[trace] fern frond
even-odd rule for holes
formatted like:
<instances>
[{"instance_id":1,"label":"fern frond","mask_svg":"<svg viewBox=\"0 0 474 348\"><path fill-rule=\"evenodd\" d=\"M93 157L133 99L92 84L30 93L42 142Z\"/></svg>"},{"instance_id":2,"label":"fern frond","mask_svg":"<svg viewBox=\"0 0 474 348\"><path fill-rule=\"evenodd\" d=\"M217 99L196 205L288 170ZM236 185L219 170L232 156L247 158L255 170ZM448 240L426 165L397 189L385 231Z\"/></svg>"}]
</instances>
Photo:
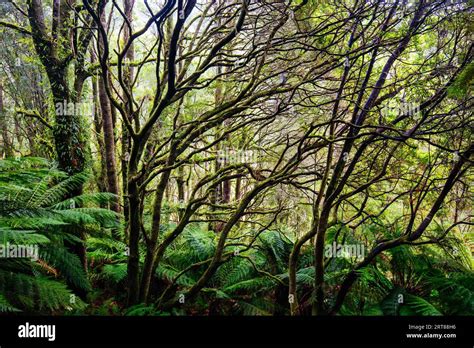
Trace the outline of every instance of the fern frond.
<instances>
[{"instance_id":1,"label":"fern frond","mask_svg":"<svg viewBox=\"0 0 474 348\"><path fill-rule=\"evenodd\" d=\"M114 282L115 283L119 283L123 281L126 277L127 275L127 264L125 263L122 263L118 264L111 264L105 265L102 269L102 273L103 277Z\"/></svg>"},{"instance_id":2,"label":"fern frond","mask_svg":"<svg viewBox=\"0 0 474 348\"><path fill-rule=\"evenodd\" d=\"M264 277L255 278L244 280L234 284L228 286L223 289L223 291L230 294L242 291L253 293L261 292L263 291L267 291L276 285L276 281L270 278Z\"/></svg>"},{"instance_id":3,"label":"fern frond","mask_svg":"<svg viewBox=\"0 0 474 348\"><path fill-rule=\"evenodd\" d=\"M42 248L40 254L42 258L57 269L60 273L69 283L74 285L78 288L88 291L91 287L83 267L77 255L71 253L65 248L61 246L50 245Z\"/></svg>"},{"instance_id":4,"label":"fern frond","mask_svg":"<svg viewBox=\"0 0 474 348\"><path fill-rule=\"evenodd\" d=\"M11 305L4 296L0 294L0 313L5 312L20 312L20 310Z\"/></svg>"},{"instance_id":5,"label":"fern frond","mask_svg":"<svg viewBox=\"0 0 474 348\"><path fill-rule=\"evenodd\" d=\"M424 299L420 297L410 294L406 294L405 299L405 306L408 306L416 315L427 316L440 316L443 314L439 310L435 308L436 307Z\"/></svg>"},{"instance_id":6,"label":"fern frond","mask_svg":"<svg viewBox=\"0 0 474 348\"><path fill-rule=\"evenodd\" d=\"M42 192L41 197L32 197L30 205L37 206L43 206L41 207L50 206L61 201L71 193L83 186L89 177L87 173L82 172L68 177L64 180Z\"/></svg>"}]
</instances>

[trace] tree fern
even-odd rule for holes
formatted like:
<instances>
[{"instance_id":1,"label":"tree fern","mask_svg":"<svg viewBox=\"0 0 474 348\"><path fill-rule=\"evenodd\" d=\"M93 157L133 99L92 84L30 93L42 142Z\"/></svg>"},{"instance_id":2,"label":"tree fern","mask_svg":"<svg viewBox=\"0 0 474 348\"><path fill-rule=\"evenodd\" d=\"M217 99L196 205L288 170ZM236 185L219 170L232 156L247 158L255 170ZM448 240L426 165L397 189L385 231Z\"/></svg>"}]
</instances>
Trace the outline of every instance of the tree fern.
<instances>
[{"instance_id":1,"label":"tree fern","mask_svg":"<svg viewBox=\"0 0 474 348\"><path fill-rule=\"evenodd\" d=\"M79 259L77 255L70 253L65 247L48 245L42 249L40 254L42 259L43 259L58 270L60 275L66 279L69 283L74 285L78 288L83 289L87 291L91 289L90 283L86 275Z\"/></svg>"},{"instance_id":2,"label":"tree fern","mask_svg":"<svg viewBox=\"0 0 474 348\"><path fill-rule=\"evenodd\" d=\"M166 263L161 263L157 269L156 274L158 278L166 280L168 282L174 281L177 276L181 273L181 270L174 267ZM177 285L185 286L189 286L193 285L196 281L186 274L182 274L176 281Z\"/></svg>"},{"instance_id":3,"label":"tree fern","mask_svg":"<svg viewBox=\"0 0 474 348\"><path fill-rule=\"evenodd\" d=\"M404 301L406 295L405 290L397 287L391 290L383 300L380 305L384 315L395 316L399 314L400 308Z\"/></svg>"},{"instance_id":4,"label":"tree fern","mask_svg":"<svg viewBox=\"0 0 474 348\"><path fill-rule=\"evenodd\" d=\"M129 307L125 313L126 316L169 316L170 314L166 312L159 311L152 305L143 304L140 304Z\"/></svg>"},{"instance_id":5,"label":"tree fern","mask_svg":"<svg viewBox=\"0 0 474 348\"><path fill-rule=\"evenodd\" d=\"M5 312L19 312L20 310L11 305L8 301L4 296L0 294L0 313Z\"/></svg>"},{"instance_id":6,"label":"tree fern","mask_svg":"<svg viewBox=\"0 0 474 348\"><path fill-rule=\"evenodd\" d=\"M268 316L272 315L274 308L274 304L270 301L263 298L257 298L250 302L239 300L238 305L241 310L243 315L250 316Z\"/></svg>"},{"instance_id":7,"label":"tree fern","mask_svg":"<svg viewBox=\"0 0 474 348\"><path fill-rule=\"evenodd\" d=\"M435 308L435 306L424 299L420 297L410 294L406 294L405 298L405 302L403 306L409 307L416 315L425 316L439 316L443 314L439 310Z\"/></svg>"},{"instance_id":8,"label":"tree fern","mask_svg":"<svg viewBox=\"0 0 474 348\"><path fill-rule=\"evenodd\" d=\"M223 291L229 294L240 292L245 292L255 294L255 293L268 291L270 288L276 284L276 281L270 278L266 277L260 277L258 278L254 278L241 281L233 284L224 288L223 287Z\"/></svg>"},{"instance_id":9,"label":"tree fern","mask_svg":"<svg viewBox=\"0 0 474 348\"><path fill-rule=\"evenodd\" d=\"M119 283L125 279L127 275L127 264L125 263L120 263L118 264L108 264L103 267L101 273L103 277L116 283Z\"/></svg>"},{"instance_id":10,"label":"tree fern","mask_svg":"<svg viewBox=\"0 0 474 348\"><path fill-rule=\"evenodd\" d=\"M64 246L64 242L83 243L76 234L118 224L117 214L93 206L112 197L107 194L87 194L67 200L64 199L85 183L89 176L83 172L70 177L51 166L46 161L35 159L13 160L0 161L0 167L4 170L0 175L0 243L34 245L39 247L39 254L37 260L21 259L0 259L0 292L5 308L10 307L31 312L49 312L79 308L85 305L68 288L65 282L79 289L90 290L89 281L77 256L70 253Z\"/></svg>"},{"instance_id":11,"label":"tree fern","mask_svg":"<svg viewBox=\"0 0 474 348\"><path fill-rule=\"evenodd\" d=\"M41 275L30 275L19 273L7 272L0 270L0 283L1 281L0 291L3 297L9 301L14 307L32 312L38 312L62 310L69 310L83 308L84 304L81 300L70 291L65 284L59 281L51 279Z\"/></svg>"},{"instance_id":12,"label":"tree fern","mask_svg":"<svg viewBox=\"0 0 474 348\"><path fill-rule=\"evenodd\" d=\"M453 315L471 315L474 311L474 276L472 272L468 272L470 273L452 274L449 278L444 276L428 277L426 280L430 287L437 292L437 301L446 314Z\"/></svg>"}]
</instances>

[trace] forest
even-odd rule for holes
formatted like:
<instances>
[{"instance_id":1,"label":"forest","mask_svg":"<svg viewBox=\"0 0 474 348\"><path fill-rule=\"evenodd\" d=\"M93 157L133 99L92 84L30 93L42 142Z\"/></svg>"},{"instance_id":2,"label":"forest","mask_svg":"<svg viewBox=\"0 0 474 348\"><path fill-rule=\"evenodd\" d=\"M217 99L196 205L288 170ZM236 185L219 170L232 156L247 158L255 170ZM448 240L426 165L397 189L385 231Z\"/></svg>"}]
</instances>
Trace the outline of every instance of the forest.
<instances>
[{"instance_id":1,"label":"forest","mask_svg":"<svg viewBox=\"0 0 474 348\"><path fill-rule=\"evenodd\" d=\"M474 0L0 0L0 315L119 316L474 316L473 168Z\"/></svg>"}]
</instances>

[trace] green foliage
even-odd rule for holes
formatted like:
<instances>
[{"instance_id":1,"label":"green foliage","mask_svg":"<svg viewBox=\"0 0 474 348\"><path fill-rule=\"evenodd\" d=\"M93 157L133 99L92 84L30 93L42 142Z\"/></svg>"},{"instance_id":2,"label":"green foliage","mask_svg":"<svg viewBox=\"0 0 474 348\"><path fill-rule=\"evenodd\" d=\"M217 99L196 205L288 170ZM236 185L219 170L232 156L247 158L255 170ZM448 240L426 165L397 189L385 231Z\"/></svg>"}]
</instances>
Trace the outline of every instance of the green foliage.
<instances>
[{"instance_id":1,"label":"green foliage","mask_svg":"<svg viewBox=\"0 0 474 348\"><path fill-rule=\"evenodd\" d=\"M91 289L91 287L78 256L68 251L65 247L55 245L47 244L41 251L41 259L47 262L50 266L55 268L68 282L68 283L73 285L77 288L82 289L87 291Z\"/></svg>"},{"instance_id":2,"label":"green foliage","mask_svg":"<svg viewBox=\"0 0 474 348\"><path fill-rule=\"evenodd\" d=\"M461 98L465 96L472 91L472 87L474 78L474 62L470 62L458 76L452 85L448 88L448 96L456 98Z\"/></svg>"},{"instance_id":3,"label":"green foliage","mask_svg":"<svg viewBox=\"0 0 474 348\"><path fill-rule=\"evenodd\" d=\"M126 278L127 272L127 266L124 262L119 264L109 264L104 266L102 270L102 275L109 280L111 280L116 283L120 283L121 282Z\"/></svg>"},{"instance_id":4,"label":"green foliage","mask_svg":"<svg viewBox=\"0 0 474 348\"><path fill-rule=\"evenodd\" d=\"M40 246L39 259L0 259L0 312L28 311L33 313L84 310L85 304L69 289L66 283L87 291L91 290L90 278L94 283L108 285L96 294L103 304L92 309L95 314L140 316L147 315L178 315L208 310L209 305L223 313L250 315L272 315L278 310L288 312L287 304L275 302L277 292L287 293L289 256L294 244L282 232L268 230L254 234L254 241L246 250L236 245L245 244L248 240L233 239L233 244L226 247L223 262L193 305L183 305L180 311L163 312L153 304L142 304L123 310L115 297L103 298L108 288L113 294L123 287L127 275L127 245L110 237L104 232L111 228L119 228L117 215L108 210L95 207L107 204L114 196L106 193L70 195L87 181L87 176L83 174L67 176L53 168L45 168L46 163L36 159L0 160L0 166L13 175L0 175L0 240L4 243ZM458 239L452 237L435 246L402 246L392 249L375 263L358 271L358 281L350 293L341 311L341 315L417 315L468 314L473 312L474 277L467 257L453 257L452 250L458 250L457 255L465 254ZM199 224L190 224L166 251L155 273L155 282L175 293L184 293L197 282L215 253L218 235ZM299 297L310 300L315 276L312 248L303 248L299 259L296 280ZM328 287L337 287L352 266L352 261L344 258L327 259L325 281ZM91 277L87 277L78 258L65 247L65 242L80 242L77 231L85 231L94 234L87 241L88 260L93 271ZM359 243L358 239L344 226L335 225L328 230L327 243L343 240L349 243ZM363 226L366 235L390 237L398 235L396 229L381 229L383 221ZM175 226L164 226L161 232L165 237ZM141 261L145 252L141 249Z\"/></svg>"},{"instance_id":5,"label":"green foliage","mask_svg":"<svg viewBox=\"0 0 474 348\"><path fill-rule=\"evenodd\" d=\"M448 275L440 275L432 277L427 277L426 281L432 290L433 296L440 306L445 314L450 315L471 315L474 311L474 275L472 271L471 272L459 273L455 273Z\"/></svg>"},{"instance_id":6,"label":"green foliage","mask_svg":"<svg viewBox=\"0 0 474 348\"><path fill-rule=\"evenodd\" d=\"M355 315L407 315L434 316L441 315L467 315L473 312L474 274L469 268L470 264L461 262L459 258L454 259L442 248L431 246L424 246L416 247L404 245L390 250L391 259L380 259L376 266L368 266L358 271L358 279L357 284L345 304L341 314ZM361 311L359 296L363 296L367 301ZM443 242L459 246L456 240L452 238Z\"/></svg>"},{"instance_id":7,"label":"green foliage","mask_svg":"<svg viewBox=\"0 0 474 348\"><path fill-rule=\"evenodd\" d=\"M76 191L86 183L88 176L84 173L68 176L52 167L44 160L33 158L20 158L0 161L0 166L3 170L0 175L0 242L4 246L28 246L39 252L32 259L24 258L0 258L0 301L2 310L23 310L31 312L51 312L84 308L84 304L68 287L65 283L88 292L91 288L89 280L78 257L65 247L65 242L74 243L82 243L79 234L117 225L118 217L106 209L95 208L94 205L109 201L112 197L107 194L87 194L73 196Z\"/></svg>"},{"instance_id":8,"label":"green foliage","mask_svg":"<svg viewBox=\"0 0 474 348\"><path fill-rule=\"evenodd\" d=\"M417 315L424 316L439 316L443 314L433 305L426 300L420 297L410 294L405 295L405 305L413 312Z\"/></svg>"},{"instance_id":9,"label":"green foliage","mask_svg":"<svg viewBox=\"0 0 474 348\"><path fill-rule=\"evenodd\" d=\"M275 285L275 281L270 278L261 277L259 278L254 278L241 281L228 286L222 289L224 293L230 294L240 292L244 292L251 293L255 294L262 291L268 291L271 287Z\"/></svg>"},{"instance_id":10,"label":"green foliage","mask_svg":"<svg viewBox=\"0 0 474 348\"><path fill-rule=\"evenodd\" d=\"M11 305L3 295L0 295L0 313L5 312L18 312L19 310Z\"/></svg>"},{"instance_id":11,"label":"green foliage","mask_svg":"<svg viewBox=\"0 0 474 348\"><path fill-rule=\"evenodd\" d=\"M158 311L156 309L153 305L140 304L133 306L129 307L125 313L126 316L169 316L170 314L166 312Z\"/></svg>"},{"instance_id":12,"label":"green foliage","mask_svg":"<svg viewBox=\"0 0 474 348\"><path fill-rule=\"evenodd\" d=\"M93 56L97 38L85 6L59 10L58 21L46 19L45 28L29 35L28 19L0 8L1 20L1 122L0 177L0 244L5 245L31 245L40 249L36 256L0 258L0 312L62 313L83 309L83 302L70 301L74 293L88 293L87 313L105 315L166 315L201 314L274 315L289 314L289 261L292 254L299 313L310 314L317 294L324 293L318 304L330 310L340 294L346 296L340 315L462 315L474 313L472 258L469 242L472 166L472 86L474 82L472 0L454 4L450 1L354 1L298 0L245 2L235 1L186 2L187 18L175 21L183 2L168 1L157 26L147 25L135 35L128 35L116 17L101 42L111 49L99 64ZM363 247L374 252L361 265L359 255L329 255L324 248L334 244ZM108 75L106 96L98 98L95 77ZM105 207L119 203L130 219L121 225L120 216ZM46 159L11 157L27 153L57 159L63 172ZM124 36L130 36L129 54L117 60ZM175 299L192 289L194 298L176 306ZM94 193L94 185L121 193L121 199L109 193ZM321 288L316 283L315 258L323 272ZM82 252L75 247L86 248L88 275L83 268ZM126 308L129 301L139 297L148 303ZM82 100L95 109L84 112L76 107ZM145 16L141 2L130 17ZM90 182L86 165L95 170L95 183ZM39 13L51 14L51 6L44 2ZM33 2L21 1L15 11L30 6ZM53 70L46 62L60 62ZM107 98L113 103L109 117Z\"/></svg>"},{"instance_id":13,"label":"green foliage","mask_svg":"<svg viewBox=\"0 0 474 348\"><path fill-rule=\"evenodd\" d=\"M68 289L64 283L38 274L15 273L11 271L0 270L0 292L3 298L14 306L6 305L13 309L18 308L30 312L37 312L41 313L48 312L53 312L59 310L65 310L80 309L84 307L84 303Z\"/></svg>"}]
</instances>

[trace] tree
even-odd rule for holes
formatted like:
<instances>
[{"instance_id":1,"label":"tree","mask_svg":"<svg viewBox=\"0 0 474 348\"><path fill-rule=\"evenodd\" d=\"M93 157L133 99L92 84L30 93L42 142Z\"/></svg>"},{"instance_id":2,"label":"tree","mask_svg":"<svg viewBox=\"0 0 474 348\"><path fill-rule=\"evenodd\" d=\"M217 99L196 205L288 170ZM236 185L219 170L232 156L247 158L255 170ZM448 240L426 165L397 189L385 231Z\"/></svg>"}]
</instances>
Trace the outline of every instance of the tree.
<instances>
[{"instance_id":1,"label":"tree","mask_svg":"<svg viewBox=\"0 0 474 348\"><path fill-rule=\"evenodd\" d=\"M39 1L28 1L27 12L16 6L20 22L0 21L1 26L32 38L35 52L50 82L50 90L38 87L39 92L51 93L50 102L76 102L91 95L97 113L93 125L84 125L78 117L65 118L58 108L53 127L46 112L35 109L41 102L24 100L28 86L7 84L5 104L17 106L16 121L24 114L44 128L24 131L46 138L52 128L60 168L73 176L93 167L97 186L111 193L110 210L124 215L123 225L115 225L108 236L93 236L86 241L99 297L107 298L117 313L228 313L312 315L359 314L446 314L445 285L456 289L456 308L467 307L459 299L471 292L469 262L465 257L455 266L440 266L440 274L426 259L454 261L453 247L467 256L466 235L472 226L468 210L473 146L471 141L473 60L471 4L440 1L267 1L229 0L224 1L168 0L153 2L85 0L70 7L67 1L52 1L51 21L42 14L50 8ZM25 154L24 133L10 128L3 143L16 145ZM8 56L3 81L10 81L9 66L16 55ZM90 130L96 133L95 142L82 135ZM393 299L400 295L407 301L393 306ZM449 269L456 273L456 280L447 281ZM25 55L29 43L21 42L21 52ZM86 163L85 151L88 147L93 155ZM31 30L20 21L27 19ZM128 294L119 294L125 285Z\"/></svg>"}]
</instances>

